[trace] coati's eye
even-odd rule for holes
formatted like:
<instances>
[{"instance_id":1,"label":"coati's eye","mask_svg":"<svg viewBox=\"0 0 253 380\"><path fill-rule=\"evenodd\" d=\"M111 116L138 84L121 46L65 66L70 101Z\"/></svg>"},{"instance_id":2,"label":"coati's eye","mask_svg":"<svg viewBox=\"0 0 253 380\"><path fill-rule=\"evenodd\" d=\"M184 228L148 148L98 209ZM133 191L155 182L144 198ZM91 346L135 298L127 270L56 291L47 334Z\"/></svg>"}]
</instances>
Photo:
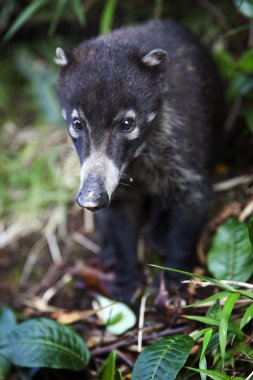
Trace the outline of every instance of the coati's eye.
<instances>
[{"instance_id":1,"label":"coati's eye","mask_svg":"<svg viewBox=\"0 0 253 380\"><path fill-rule=\"evenodd\" d=\"M121 131L127 133L133 131L133 130L135 127L135 120L132 118L126 118L121 121L120 126Z\"/></svg>"},{"instance_id":2,"label":"coati's eye","mask_svg":"<svg viewBox=\"0 0 253 380\"><path fill-rule=\"evenodd\" d=\"M74 128L74 129L78 130L82 129L82 124L79 118L74 118L72 124Z\"/></svg>"}]
</instances>

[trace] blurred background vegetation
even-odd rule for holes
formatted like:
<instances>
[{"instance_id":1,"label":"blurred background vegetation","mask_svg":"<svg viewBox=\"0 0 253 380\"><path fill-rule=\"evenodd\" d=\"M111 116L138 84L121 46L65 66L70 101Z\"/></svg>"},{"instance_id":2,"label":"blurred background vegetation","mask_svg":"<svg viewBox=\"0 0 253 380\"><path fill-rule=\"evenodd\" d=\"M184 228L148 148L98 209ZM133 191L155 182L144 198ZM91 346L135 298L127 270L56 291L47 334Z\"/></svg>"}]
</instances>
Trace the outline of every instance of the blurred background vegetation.
<instances>
[{"instance_id":1,"label":"blurred background vegetation","mask_svg":"<svg viewBox=\"0 0 253 380\"><path fill-rule=\"evenodd\" d=\"M227 158L225 174L229 176L252 169L253 147L252 139L253 125L253 0L179 0L175 1L149 0L31 0L2 0L0 4L0 35L1 39L0 80L0 195L0 248L5 248L17 238L31 236L32 231L47 236L56 233L63 237L69 205L73 205L78 185L78 164L66 135L64 124L61 118L55 91L58 68L54 63L54 53L57 46L69 48L90 37L127 24L135 24L153 18L169 17L180 21L196 33L209 48L218 64L226 82L227 110L227 119L225 124L227 147ZM38 240L29 239L30 246Z\"/></svg>"}]
</instances>

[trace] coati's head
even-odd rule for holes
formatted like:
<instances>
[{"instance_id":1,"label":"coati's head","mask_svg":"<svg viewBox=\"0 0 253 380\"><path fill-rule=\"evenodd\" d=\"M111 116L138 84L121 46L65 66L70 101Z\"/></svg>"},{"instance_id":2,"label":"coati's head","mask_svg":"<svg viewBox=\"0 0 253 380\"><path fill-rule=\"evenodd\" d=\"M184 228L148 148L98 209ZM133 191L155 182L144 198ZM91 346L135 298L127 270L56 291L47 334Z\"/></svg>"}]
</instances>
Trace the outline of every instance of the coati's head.
<instances>
[{"instance_id":1,"label":"coati's head","mask_svg":"<svg viewBox=\"0 0 253 380\"><path fill-rule=\"evenodd\" d=\"M60 48L56 48L56 63L62 67L58 84L58 94L63 116L66 121L69 133L72 139L80 161L81 167L80 175L81 181L77 202L80 206L94 211L108 205L112 194L118 185L122 174L129 163L138 153L152 127L152 123L156 117L160 106L161 100L162 73L167 60L167 53L160 49L142 52L134 46L130 47L120 43L116 40L111 41L105 37L100 37L79 46L70 53Z\"/></svg>"}]
</instances>

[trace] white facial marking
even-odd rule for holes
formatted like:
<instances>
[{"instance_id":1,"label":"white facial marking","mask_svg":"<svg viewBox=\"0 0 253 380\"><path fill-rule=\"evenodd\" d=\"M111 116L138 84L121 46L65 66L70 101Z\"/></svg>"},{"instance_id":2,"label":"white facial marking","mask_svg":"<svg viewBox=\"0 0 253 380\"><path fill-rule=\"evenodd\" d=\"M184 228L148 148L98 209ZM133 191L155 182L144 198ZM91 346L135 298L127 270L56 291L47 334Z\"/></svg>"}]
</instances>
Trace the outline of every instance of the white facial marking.
<instances>
[{"instance_id":1,"label":"white facial marking","mask_svg":"<svg viewBox=\"0 0 253 380\"><path fill-rule=\"evenodd\" d=\"M72 118L72 119L80 117L79 116L79 114L77 110L75 109L74 108L71 114Z\"/></svg>"},{"instance_id":2,"label":"white facial marking","mask_svg":"<svg viewBox=\"0 0 253 380\"><path fill-rule=\"evenodd\" d=\"M140 131L138 127L135 127L134 130L128 133L127 133L124 135L126 139L131 140L133 140L139 137Z\"/></svg>"},{"instance_id":3,"label":"white facial marking","mask_svg":"<svg viewBox=\"0 0 253 380\"><path fill-rule=\"evenodd\" d=\"M55 63L61 66L66 66L68 63L68 61L65 53L63 49L59 47L56 50L56 54Z\"/></svg>"},{"instance_id":4,"label":"white facial marking","mask_svg":"<svg viewBox=\"0 0 253 380\"><path fill-rule=\"evenodd\" d=\"M87 178L90 173L98 174L104 182L105 186L105 190L106 190L110 199L111 196L118 184L120 176L120 172L119 170L111 159L107 157L103 150L97 151L93 149L89 157L86 159L82 165L80 172L81 185L80 188L82 188L83 184Z\"/></svg>"},{"instance_id":5,"label":"white facial marking","mask_svg":"<svg viewBox=\"0 0 253 380\"><path fill-rule=\"evenodd\" d=\"M156 112L151 112L149 115L148 113L147 120L149 123L153 121L156 116Z\"/></svg>"},{"instance_id":6,"label":"white facial marking","mask_svg":"<svg viewBox=\"0 0 253 380\"><path fill-rule=\"evenodd\" d=\"M62 113L61 111L62 116L66 122L66 110L64 109L62 109Z\"/></svg>"},{"instance_id":7,"label":"white facial marking","mask_svg":"<svg viewBox=\"0 0 253 380\"><path fill-rule=\"evenodd\" d=\"M79 137L79 133L76 131L72 125L71 123L69 126L69 132L72 138L78 139L77 138Z\"/></svg>"},{"instance_id":8,"label":"white facial marking","mask_svg":"<svg viewBox=\"0 0 253 380\"><path fill-rule=\"evenodd\" d=\"M125 118L131 118L135 119L136 115L135 111L133 110L128 110L124 115Z\"/></svg>"}]
</instances>

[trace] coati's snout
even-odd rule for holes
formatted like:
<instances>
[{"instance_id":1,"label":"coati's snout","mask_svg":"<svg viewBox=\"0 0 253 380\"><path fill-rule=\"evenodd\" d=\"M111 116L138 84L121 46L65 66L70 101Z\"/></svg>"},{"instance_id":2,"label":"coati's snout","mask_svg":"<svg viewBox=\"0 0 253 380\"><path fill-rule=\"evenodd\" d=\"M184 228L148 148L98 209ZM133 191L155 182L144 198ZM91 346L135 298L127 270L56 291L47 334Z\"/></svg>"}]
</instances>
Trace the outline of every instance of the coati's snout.
<instances>
[{"instance_id":1,"label":"coati's snout","mask_svg":"<svg viewBox=\"0 0 253 380\"><path fill-rule=\"evenodd\" d=\"M98 174L89 174L82 186L76 199L77 204L81 207L89 209L91 211L95 211L109 205L109 197L108 193L105 188L104 184L102 180Z\"/></svg>"}]
</instances>

